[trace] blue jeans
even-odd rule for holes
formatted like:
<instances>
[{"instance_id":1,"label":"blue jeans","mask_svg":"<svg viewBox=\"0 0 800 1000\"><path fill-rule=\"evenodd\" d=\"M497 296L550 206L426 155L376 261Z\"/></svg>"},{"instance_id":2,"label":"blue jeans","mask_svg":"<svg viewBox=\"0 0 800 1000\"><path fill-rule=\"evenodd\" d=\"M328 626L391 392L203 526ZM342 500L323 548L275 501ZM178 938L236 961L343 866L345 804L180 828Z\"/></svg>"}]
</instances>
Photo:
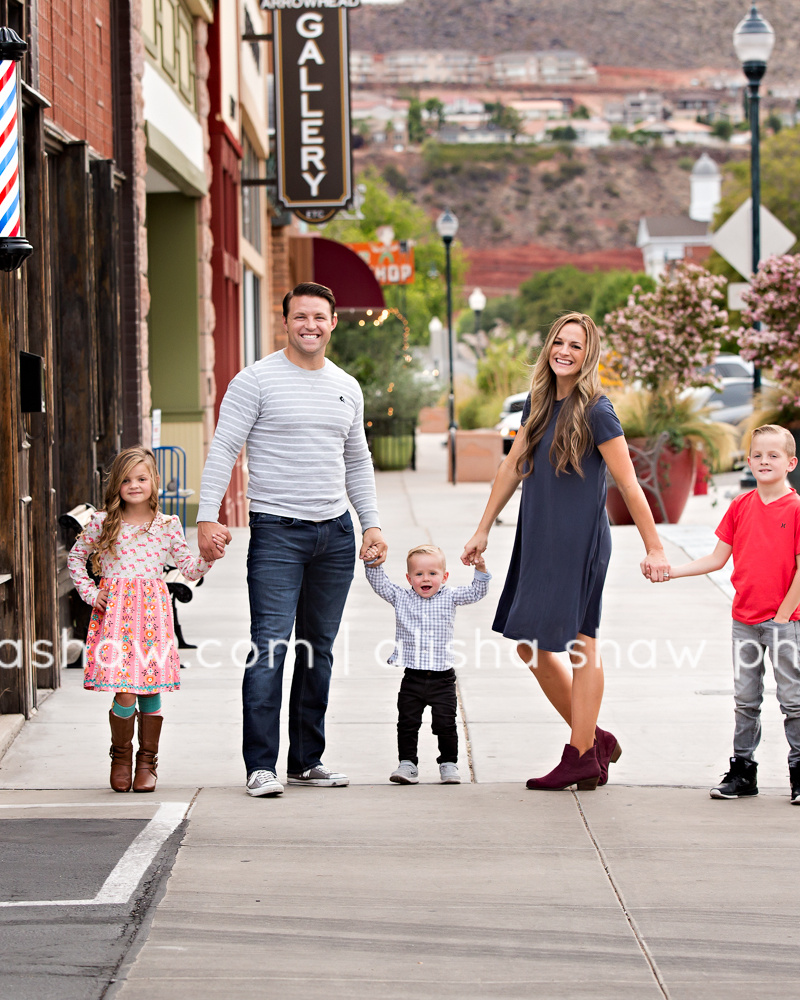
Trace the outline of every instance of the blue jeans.
<instances>
[{"instance_id":1,"label":"blue jeans","mask_svg":"<svg viewBox=\"0 0 800 1000\"><path fill-rule=\"evenodd\" d=\"M770 620L754 625L747 625L734 619L732 624L735 714L734 754L751 760L761 738L761 708L763 697L765 669L765 652L769 651L776 683L779 706L784 716L784 730L790 748L788 758L789 766L800 764L800 624L796 621L780 624Z\"/></svg>"},{"instance_id":2,"label":"blue jeans","mask_svg":"<svg viewBox=\"0 0 800 1000\"><path fill-rule=\"evenodd\" d=\"M250 515L251 535L247 563L247 574L251 615L251 639L255 650L243 678L243 754L247 773L261 769L276 771L279 747L283 670L286 650L294 626L296 647L294 669L289 702L289 736L288 773L297 773L320 764L325 746L324 724L332 666L332 649L340 624L349 588L354 575L355 549L354 527L349 512L329 521L313 522L253 511Z\"/></svg>"}]
</instances>

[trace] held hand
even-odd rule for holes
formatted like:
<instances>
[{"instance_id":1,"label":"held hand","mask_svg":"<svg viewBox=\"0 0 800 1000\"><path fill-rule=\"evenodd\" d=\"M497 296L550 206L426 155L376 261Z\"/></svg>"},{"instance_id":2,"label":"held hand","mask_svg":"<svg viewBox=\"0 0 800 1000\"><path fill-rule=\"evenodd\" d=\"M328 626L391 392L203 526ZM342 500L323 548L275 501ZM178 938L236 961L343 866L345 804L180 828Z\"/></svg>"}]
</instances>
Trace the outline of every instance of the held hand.
<instances>
[{"instance_id":1,"label":"held hand","mask_svg":"<svg viewBox=\"0 0 800 1000\"><path fill-rule=\"evenodd\" d=\"M477 560L482 560L482 554L488 546L488 532L477 531L467 543L461 556L461 560L464 565L477 565Z\"/></svg>"},{"instance_id":2,"label":"held hand","mask_svg":"<svg viewBox=\"0 0 800 1000\"><path fill-rule=\"evenodd\" d=\"M201 556L207 561L212 562L225 556L225 548L232 538L230 531L226 526L216 522L201 521L197 523L198 537L198 544Z\"/></svg>"},{"instance_id":3,"label":"held hand","mask_svg":"<svg viewBox=\"0 0 800 1000\"><path fill-rule=\"evenodd\" d=\"M476 570L483 573L487 573L485 562L481 553L474 557L472 564Z\"/></svg>"},{"instance_id":4,"label":"held hand","mask_svg":"<svg viewBox=\"0 0 800 1000\"><path fill-rule=\"evenodd\" d=\"M93 607L100 613L104 614L107 608L107 603L109 592L107 589L101 589L99 592Z\"/></svg>"},{"instance_id":5,"label":"held hand","mask_svg":"<svg viewBox=\"0 0 800 1000\"><path fill-rule=\"evenodd\" d=\"M650 550L642 561L640 567L643 575L653 583L666 582L670 580L670 565L663 550L659 548Z\"/></svg>"},{"instance_id":6,"label":"held hand","mask_svg":"<svg viewBox=\"0 0 800 1000\"><path fill-rule=\"evenodd\" d=\"M362 543L359 554L359 558L372 566L379 566L385 561L388 551L388 546L383 537L380 528L368 528L364 533Z\"/></svg>"}]
</instances>

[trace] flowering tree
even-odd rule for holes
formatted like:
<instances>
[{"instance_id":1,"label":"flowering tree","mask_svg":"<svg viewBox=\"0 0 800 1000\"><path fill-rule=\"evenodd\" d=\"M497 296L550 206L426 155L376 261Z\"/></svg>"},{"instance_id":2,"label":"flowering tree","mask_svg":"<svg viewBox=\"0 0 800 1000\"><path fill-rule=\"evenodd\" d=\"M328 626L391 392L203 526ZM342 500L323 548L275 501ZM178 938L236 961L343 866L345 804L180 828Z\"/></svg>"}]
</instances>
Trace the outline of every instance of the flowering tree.
<instances>
[{"instance_id":1,"label":"flowering tree","mask_svg":"<svg viewBox=\"0 0 800 1000\"><path fill-rule=\"evenodd\" d=\"M741 353L743 357L771 370L780 390L780 407L785 410L784 419L797 419L800 415L800 255L784 255L767 258L753 277L749 288L743 295L746 308L742 312L744 327L740 335ZM761 329L756 329L755 323L761 323Z\"/></svg>"},{"instance_id":2,"label":"flowering tree","mask_svg":"<svg viewBox=\"0 0 800 1000\"><path fill-rule=\"evenodd\" d=\"M606 315L604 328L607 345L614 354L623 380L637 380L655 395L674 395L679 388L711 384L713 380L701 369L712 361L728 331L726 311L717 303L724 298L725 278L711 274L696 264L681 261L674 268L666 281L651 292L643 292L638 286L634 288L625 306Z\"/></svg>"}]
</instances>

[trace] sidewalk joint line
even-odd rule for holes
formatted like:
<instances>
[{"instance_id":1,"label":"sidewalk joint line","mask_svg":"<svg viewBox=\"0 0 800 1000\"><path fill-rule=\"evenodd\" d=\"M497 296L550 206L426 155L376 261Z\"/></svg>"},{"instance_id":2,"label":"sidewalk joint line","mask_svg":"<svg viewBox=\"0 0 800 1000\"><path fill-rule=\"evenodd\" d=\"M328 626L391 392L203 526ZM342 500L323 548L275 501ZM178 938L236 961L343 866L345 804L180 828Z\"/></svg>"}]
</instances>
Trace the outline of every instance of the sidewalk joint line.
<instances>
[{"instance_id":1,"label":"sidewalk joint line","mask_svg":"<svg viewBox=\"0 0 800 1000\"><path fill-rule=\"evenodd\" d=\"M465 747L471 783L477 783L475 776L473 762L472 750L468 724L459 685L458 679L456 676L456 690L458 710L460 714L465 736Z\"/></svg>"},{"instance_id":2,"label":"sidewalk joint line","mask_svg":"<svg viewBox=\"0 0 800 1000\"><path fill-rule=\"evenodd\" d=\"M587 833L593 845L613 891L634 937L665 1000L671 1000L668 989L656 962L625 901L620 888L617 884L601 846L590 826L577 792L573 790L572 794Z\"/></svg>"}]
</instances>

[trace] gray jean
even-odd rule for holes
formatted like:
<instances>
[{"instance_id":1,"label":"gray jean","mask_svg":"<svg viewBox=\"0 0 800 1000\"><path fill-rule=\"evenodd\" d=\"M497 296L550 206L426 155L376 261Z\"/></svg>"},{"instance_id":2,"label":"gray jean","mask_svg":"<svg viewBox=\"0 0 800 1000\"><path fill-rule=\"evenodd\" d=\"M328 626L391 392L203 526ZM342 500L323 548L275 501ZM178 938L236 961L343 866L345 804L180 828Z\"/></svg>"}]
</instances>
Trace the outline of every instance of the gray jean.
<instances>
[{"instance_id":1,"label":"gray jean","mask_svg":"<svg viewBox=\"0 0 800 1000\"><path fill-rule=\"evenodd\" d=\"M735 714L734 755L751 760L761 738L761 706L763 699L765 667L765 652L769 651L777 688L777 698L784 717L784 729L790 748L788 759L790 767L800 763L800 624L795 621L779 624L771 620L755 625L748 625L734 620L732 625Z\"/></svg>"}]
</instances>

